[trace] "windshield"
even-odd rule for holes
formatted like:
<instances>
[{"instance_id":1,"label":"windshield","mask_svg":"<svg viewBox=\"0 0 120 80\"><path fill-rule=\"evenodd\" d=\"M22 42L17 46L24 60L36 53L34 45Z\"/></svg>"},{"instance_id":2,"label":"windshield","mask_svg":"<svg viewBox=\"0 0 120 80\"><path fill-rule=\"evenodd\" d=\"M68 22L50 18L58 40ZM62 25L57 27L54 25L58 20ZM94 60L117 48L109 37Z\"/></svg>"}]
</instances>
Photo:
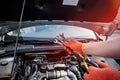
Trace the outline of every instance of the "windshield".
<instances>
[{"instance_id":1,"label":"windshield","mask_svg":"<svg viewBox=\"0 0 120 80\"><path fill-rule=\"evenodd\" d=\"M20 37L21 37L26 40L28 39L32 39L45 38L54 38L58 35L62 33L64 33L65 37L72 38L91 38L95 39L95 37L93 31L89 30L88 29L74 26L62 25L39 25L41 26L37 25L39 26L32 26L25 28L20 29ZM6 33L10 36L17 36L17 30L13 31L12 31L8 33Z\"/></svg>"}]
</instances>

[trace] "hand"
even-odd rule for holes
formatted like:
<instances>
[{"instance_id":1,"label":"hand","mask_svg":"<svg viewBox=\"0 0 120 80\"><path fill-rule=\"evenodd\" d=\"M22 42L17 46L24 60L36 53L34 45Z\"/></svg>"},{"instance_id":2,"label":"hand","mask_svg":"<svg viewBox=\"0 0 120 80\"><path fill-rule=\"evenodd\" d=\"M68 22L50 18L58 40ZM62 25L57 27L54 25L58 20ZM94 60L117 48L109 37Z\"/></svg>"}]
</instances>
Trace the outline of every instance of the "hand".
<instances>
[{"instance_id":1,"label":"hand","mask_svg":"<svg viewBox=\"0 0 120 80\"><path fill-rule=\"evenodd\" d=\"M82 54L83 53L82 50L82 43L78 41L70 39L71 40L68 40L62 44L64 44L64 49L70 54L72 54L74 50L75 51L78 52Z\"/></svg>"},{"instance_id":2,"label":"hand","mask_svg":"<svg viewBox=\"0 0 120 80\"><path fill-rule=\"evenodd\" d=\"M115 68L104 63L100 61L96 61L96 63L101 67L99 68L98 68L91 66L88 68L88 73L85 73L84 75L84 79L87 80L120 80L120 72L116 69Z\"/></svg>"}]
</instances>

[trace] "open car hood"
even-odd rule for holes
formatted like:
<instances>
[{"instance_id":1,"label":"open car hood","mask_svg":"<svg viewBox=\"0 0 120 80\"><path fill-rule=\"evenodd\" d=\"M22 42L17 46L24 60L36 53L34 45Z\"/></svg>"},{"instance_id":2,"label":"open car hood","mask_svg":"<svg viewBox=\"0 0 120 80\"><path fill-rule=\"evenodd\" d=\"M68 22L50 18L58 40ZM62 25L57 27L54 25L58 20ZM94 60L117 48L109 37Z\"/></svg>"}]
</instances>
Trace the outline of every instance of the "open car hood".
<instances>
[{"instance_id":1,"label":"open car hood","mask_svg":"<svg viewBox=\"0 0 120 80\"><path fill-rule=\"evenodd\" d=\"M25 27L33 25L42 24L66 24L78 26L88 28L100 34L109 35L113 32L116 25L114 25L114 23L116 20L116 16L117 16L120 3L120 0L25 0L25 5L22 18L22 26ZM22 8L24 0L0 0L0 35L2 35L10 31L18 28L19 21L21 16ZM46 20L45 22L39 20ZM53 20L57 20L57 22L55 21ZM59 23L58 23L59 19L60 21ZM63 22L61 22L62 19Z\"/></svg>"},{"instance_id":2,"label":"open car hood","mask_svg":"<svg viewBox=\"0 0 120 80\"><path fill-rule=\"evenodd\" d=\"M99 22L109 22L113 21L116 16L120 4L120 0L25 0L25 8L24 13L23 20L64 20L69 21L67 20L82 21ZM0 0L0 20L3 21L5 20L10 21L19 20L21 13L23 2L23 0Z\"/></svg>"}]
</instances>

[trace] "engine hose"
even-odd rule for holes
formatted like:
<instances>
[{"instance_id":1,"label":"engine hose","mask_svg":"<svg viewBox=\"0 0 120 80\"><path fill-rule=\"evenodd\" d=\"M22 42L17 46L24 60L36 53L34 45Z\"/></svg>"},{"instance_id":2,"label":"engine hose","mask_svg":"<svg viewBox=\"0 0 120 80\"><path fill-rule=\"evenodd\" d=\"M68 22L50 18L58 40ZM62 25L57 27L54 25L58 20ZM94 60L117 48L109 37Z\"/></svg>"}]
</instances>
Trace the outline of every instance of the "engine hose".
<instances>
[{"instance_id":1,"label":"engine hose","mask_svg":"<svg viewBox=\"0 0 120 80\"><path fill-rule=\"evenodd\" d=\"M76 75L78 79L78 80L82 80L82 77L77 67L76 66L72 66L71 68L70 66L70 71L72 71L75 75L76 73Z\"/></svg>"},{"instance_id":2,"label":"engine hose","mask_svg":"<svg viewBox=\"0 0 120 80\"><path fill-rule=\"evenodd\" d=\"M59 71L57 71L49 72L45 74L44 74L38 78L40 79L38 80L43 80L44 78L51 79L55 79L60 78L66 76L67 76L67 72L63 70Z\"/></svg>"},{"instance_id":3,"label":"engine hose","mask_svg":"<svg viewBox=\"0 0 120 80\"><path fill-rule=\"evenodd\" d=\"M49 72L40 76L39 76L38 80L44 80L44 78L51 79L55 79L67 76L73 80L77 80L76 75L75 77L74 73L69 70L66 71L62 70L60 71Z\"/></svg>"},{"instance_id":4,"label":"engine hose","mask_svg":"<svg viewBox=\"0 0 120 80\"><path fill-rule=\"evenodd\" d=\"M47 77L46 76L45 74L41 76L37 79L39 80L43 80Z\"/></svg>"},{"instance_id":5,"label":"engine hose","mask_svg":"<svg viewBox=\"0 0 120 80\"><path fill-rule=\"evenodd\" d=\"M72 72L73 71L67 70L68 76L70 78L73 80L77 80L77 79L76 75Z\"/></svg>"},{"instance_id":6,"label":"engine hose","mask_svg":"<svg viewBox=\"0 0 120 80\"><path fill-rule=\"evenodd\" d=\"M34 72L29 78L29 80L33 80L35 75L36 75L38 70L38 66L36 65L32 65L35 67L35 71Z\"/></svg>"}]
</instances>

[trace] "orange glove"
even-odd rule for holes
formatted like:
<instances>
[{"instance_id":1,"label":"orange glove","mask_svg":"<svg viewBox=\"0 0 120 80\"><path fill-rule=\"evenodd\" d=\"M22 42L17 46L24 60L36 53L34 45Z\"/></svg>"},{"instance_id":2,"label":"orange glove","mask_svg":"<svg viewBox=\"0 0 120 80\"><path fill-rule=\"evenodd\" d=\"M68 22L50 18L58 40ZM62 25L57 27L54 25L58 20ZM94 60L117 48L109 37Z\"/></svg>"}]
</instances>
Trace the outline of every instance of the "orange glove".
<instances>
[{"instance_id":1,"label":"orange glove","mask_svg":"<svg viewBox=\"0 0 120 80\"><path fill-rule=\"evenodd\" d=\"M83 43L79 42L80 41L69 39L71 40L68 40L62 44L64 44L64 49L70 54L74 53L72 52L74 51L78 52L82 54L84 53L82 47L83 49Z\"/></svg>"},{"instance_id":2,"label":"orange glove","mask_svg":"<svg viewBox=\"0 0 120 80\"><path fill-rule=\"evenodd\" d=\"M84 76L84 80L120 80L120 72L116 69L115 68L104 63L100 61L96 61L96 63L102 68L98 68L91 66L88 68L88 73L85 73Z\"/></svg>"}]
</instances>

